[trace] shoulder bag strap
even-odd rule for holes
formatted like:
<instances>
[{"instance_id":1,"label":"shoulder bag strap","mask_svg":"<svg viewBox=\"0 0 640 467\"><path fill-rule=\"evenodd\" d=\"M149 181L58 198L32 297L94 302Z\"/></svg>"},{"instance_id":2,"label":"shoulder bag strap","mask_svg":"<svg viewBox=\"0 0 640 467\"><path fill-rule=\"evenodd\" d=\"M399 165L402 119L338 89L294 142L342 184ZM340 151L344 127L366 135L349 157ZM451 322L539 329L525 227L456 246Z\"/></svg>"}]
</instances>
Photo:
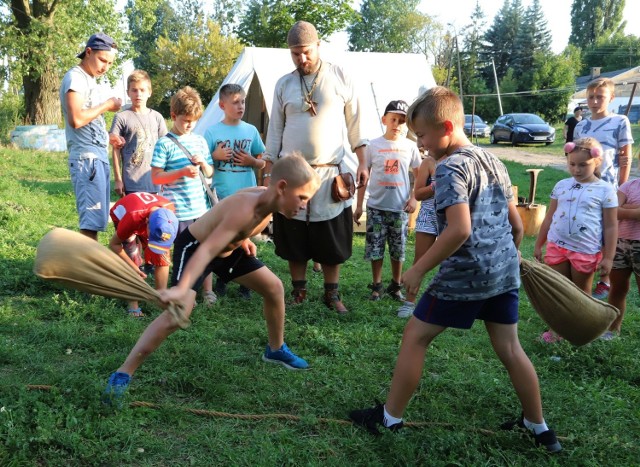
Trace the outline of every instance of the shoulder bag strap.
<instances>
[{"instance_id":1,"label":"shoulder bag strap","mask_svg":"<svg viewBox=\"0 0 640 467\"><path fill-rule=\"evenodd\" d=\"M202 184L205 189L209 199L212 207L219 201L216 193L211 188L207 182L204 174L201 169L198 171ZM187 150L185 146L181 144L175 136L170 133L167 133L166 136L176 144L186 155L193 165L197 165L192 161L192 154Z\"/></svg>"}]
</instances>

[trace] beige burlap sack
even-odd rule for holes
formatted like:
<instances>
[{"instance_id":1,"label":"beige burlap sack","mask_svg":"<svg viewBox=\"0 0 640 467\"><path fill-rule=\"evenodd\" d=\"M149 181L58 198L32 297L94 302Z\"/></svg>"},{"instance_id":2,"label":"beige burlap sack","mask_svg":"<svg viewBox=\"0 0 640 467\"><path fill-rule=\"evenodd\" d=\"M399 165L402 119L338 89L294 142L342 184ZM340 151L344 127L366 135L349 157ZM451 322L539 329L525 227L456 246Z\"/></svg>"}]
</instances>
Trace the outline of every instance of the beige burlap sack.
<instances>
[{"instance_id":1,"label":"beige burlap sack","mask_svg":"<svg viewBox=\"0 0 640 467\"><path fill-rule=\"evenodd\" d=\"M68 287L93 294L127 300L147 301L162 306L158 292L151 287L127 264L113 252L99 243L77 232L61 228L56 228L45 235L38 244L33 272L40 278L56 282ZM172 304L167 308L176 322L182 328L188 327L189 321L180 306Z\"/></svg>"},{"instance_id":2,"label":"beige burlap sack","mask_svg":"<svg viewBox=\"0 0 640 467\"><path fill-rule=\"evenodd\" d=\"M580 289L567 278L546 265L538 262L522 259L521 266L521 277L523 285L531 303L536 311L552 330L576 346L587 344L602 335L619 314L619 310L615 307L592 297Z\"/></svg>"}]
</instances>

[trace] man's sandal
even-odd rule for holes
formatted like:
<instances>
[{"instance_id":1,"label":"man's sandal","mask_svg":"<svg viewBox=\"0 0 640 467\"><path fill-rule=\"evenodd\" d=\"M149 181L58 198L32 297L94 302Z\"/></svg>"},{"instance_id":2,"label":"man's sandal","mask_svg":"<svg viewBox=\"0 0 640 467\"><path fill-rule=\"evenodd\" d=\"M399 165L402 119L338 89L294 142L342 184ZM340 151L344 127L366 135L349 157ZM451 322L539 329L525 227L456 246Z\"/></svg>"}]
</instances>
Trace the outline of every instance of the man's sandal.
<instances>
[{"instance_id":1,"label":"man's sandal","mask_svg":"<svg viewBox=\"0 0 640 467\"><path fill-rule=\"evenodd\" d=\"M381 296L383 292L383 286L382 282L378 282L380 283L372 283L367 286L372 291L370 296L369 299L371 301L377 301L381 299Z\"/></svg>"},{"instance_id":2,"label":"man's sandal","mask_svg":"<svg viewBox=\"0 0 640 467\"><path fill-rule=\"evenodd\" d=\"M128 314L133 318L141 318L145 316L140 307L137 308L128 310Z\"/></svg>"}]
</instances>

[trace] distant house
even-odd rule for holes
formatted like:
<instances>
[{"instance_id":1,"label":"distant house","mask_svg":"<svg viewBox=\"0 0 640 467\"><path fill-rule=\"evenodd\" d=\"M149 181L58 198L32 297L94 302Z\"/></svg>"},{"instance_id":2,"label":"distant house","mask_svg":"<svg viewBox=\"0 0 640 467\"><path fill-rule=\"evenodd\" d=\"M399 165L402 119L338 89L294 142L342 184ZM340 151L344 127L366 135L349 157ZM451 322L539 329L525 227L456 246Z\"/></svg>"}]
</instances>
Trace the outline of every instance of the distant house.
<instances>
[{"instance_id":1,"label":"distant house","mask_svg":"<svg viewBox=\"0 0 640 467\"><path fill-rule=\"evenodd\" d=\"M629 116L632 123L637 123L640 119L640 66L633 67L607 72L601 72L601 67L592 67L589 75L581 76L576 79L576 86L577 92L573 94L568 107L568 113L572 113L574 108L580 105L586 106L586 88L589 82L599 77L604 77L609 78L615 82L615 97L609 107L610 112L620 113L624 114L630 98L633 89L634 83L637 84L630 111Z\"/></svg>"}]
</instances>

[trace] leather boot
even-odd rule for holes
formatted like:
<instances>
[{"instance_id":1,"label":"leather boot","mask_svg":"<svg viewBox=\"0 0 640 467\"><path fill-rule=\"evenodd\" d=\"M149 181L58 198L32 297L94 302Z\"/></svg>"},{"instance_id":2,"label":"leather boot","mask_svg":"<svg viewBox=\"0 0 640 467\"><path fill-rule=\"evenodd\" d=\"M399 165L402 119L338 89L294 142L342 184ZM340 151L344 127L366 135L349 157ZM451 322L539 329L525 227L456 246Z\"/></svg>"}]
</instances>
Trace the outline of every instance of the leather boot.
<instances>
[{"instance_id":1,"label":"leather boot","mask_svg":"<svg viewBox=\"0 0 640 467\"><path fill-rule=\"evenodd\" d=\"M291 294L293 298L293 304L299 304L303 303L306 299L306 295L307 291L305 287L295 286L294 287L291 293Z\"/></svg>"},{"instance_id":2,"label":"leather boot","mask_svg":"<svg viewBox=\"0 0 640 467\"><path fill-rule=\"evenodd\" d=\"M348 311L344 304L342 302L339 293L337 289L325 289L323 300L324 304L331 309L335 310L339 314L346 314Z\"/></svg>"}]
</instances>

